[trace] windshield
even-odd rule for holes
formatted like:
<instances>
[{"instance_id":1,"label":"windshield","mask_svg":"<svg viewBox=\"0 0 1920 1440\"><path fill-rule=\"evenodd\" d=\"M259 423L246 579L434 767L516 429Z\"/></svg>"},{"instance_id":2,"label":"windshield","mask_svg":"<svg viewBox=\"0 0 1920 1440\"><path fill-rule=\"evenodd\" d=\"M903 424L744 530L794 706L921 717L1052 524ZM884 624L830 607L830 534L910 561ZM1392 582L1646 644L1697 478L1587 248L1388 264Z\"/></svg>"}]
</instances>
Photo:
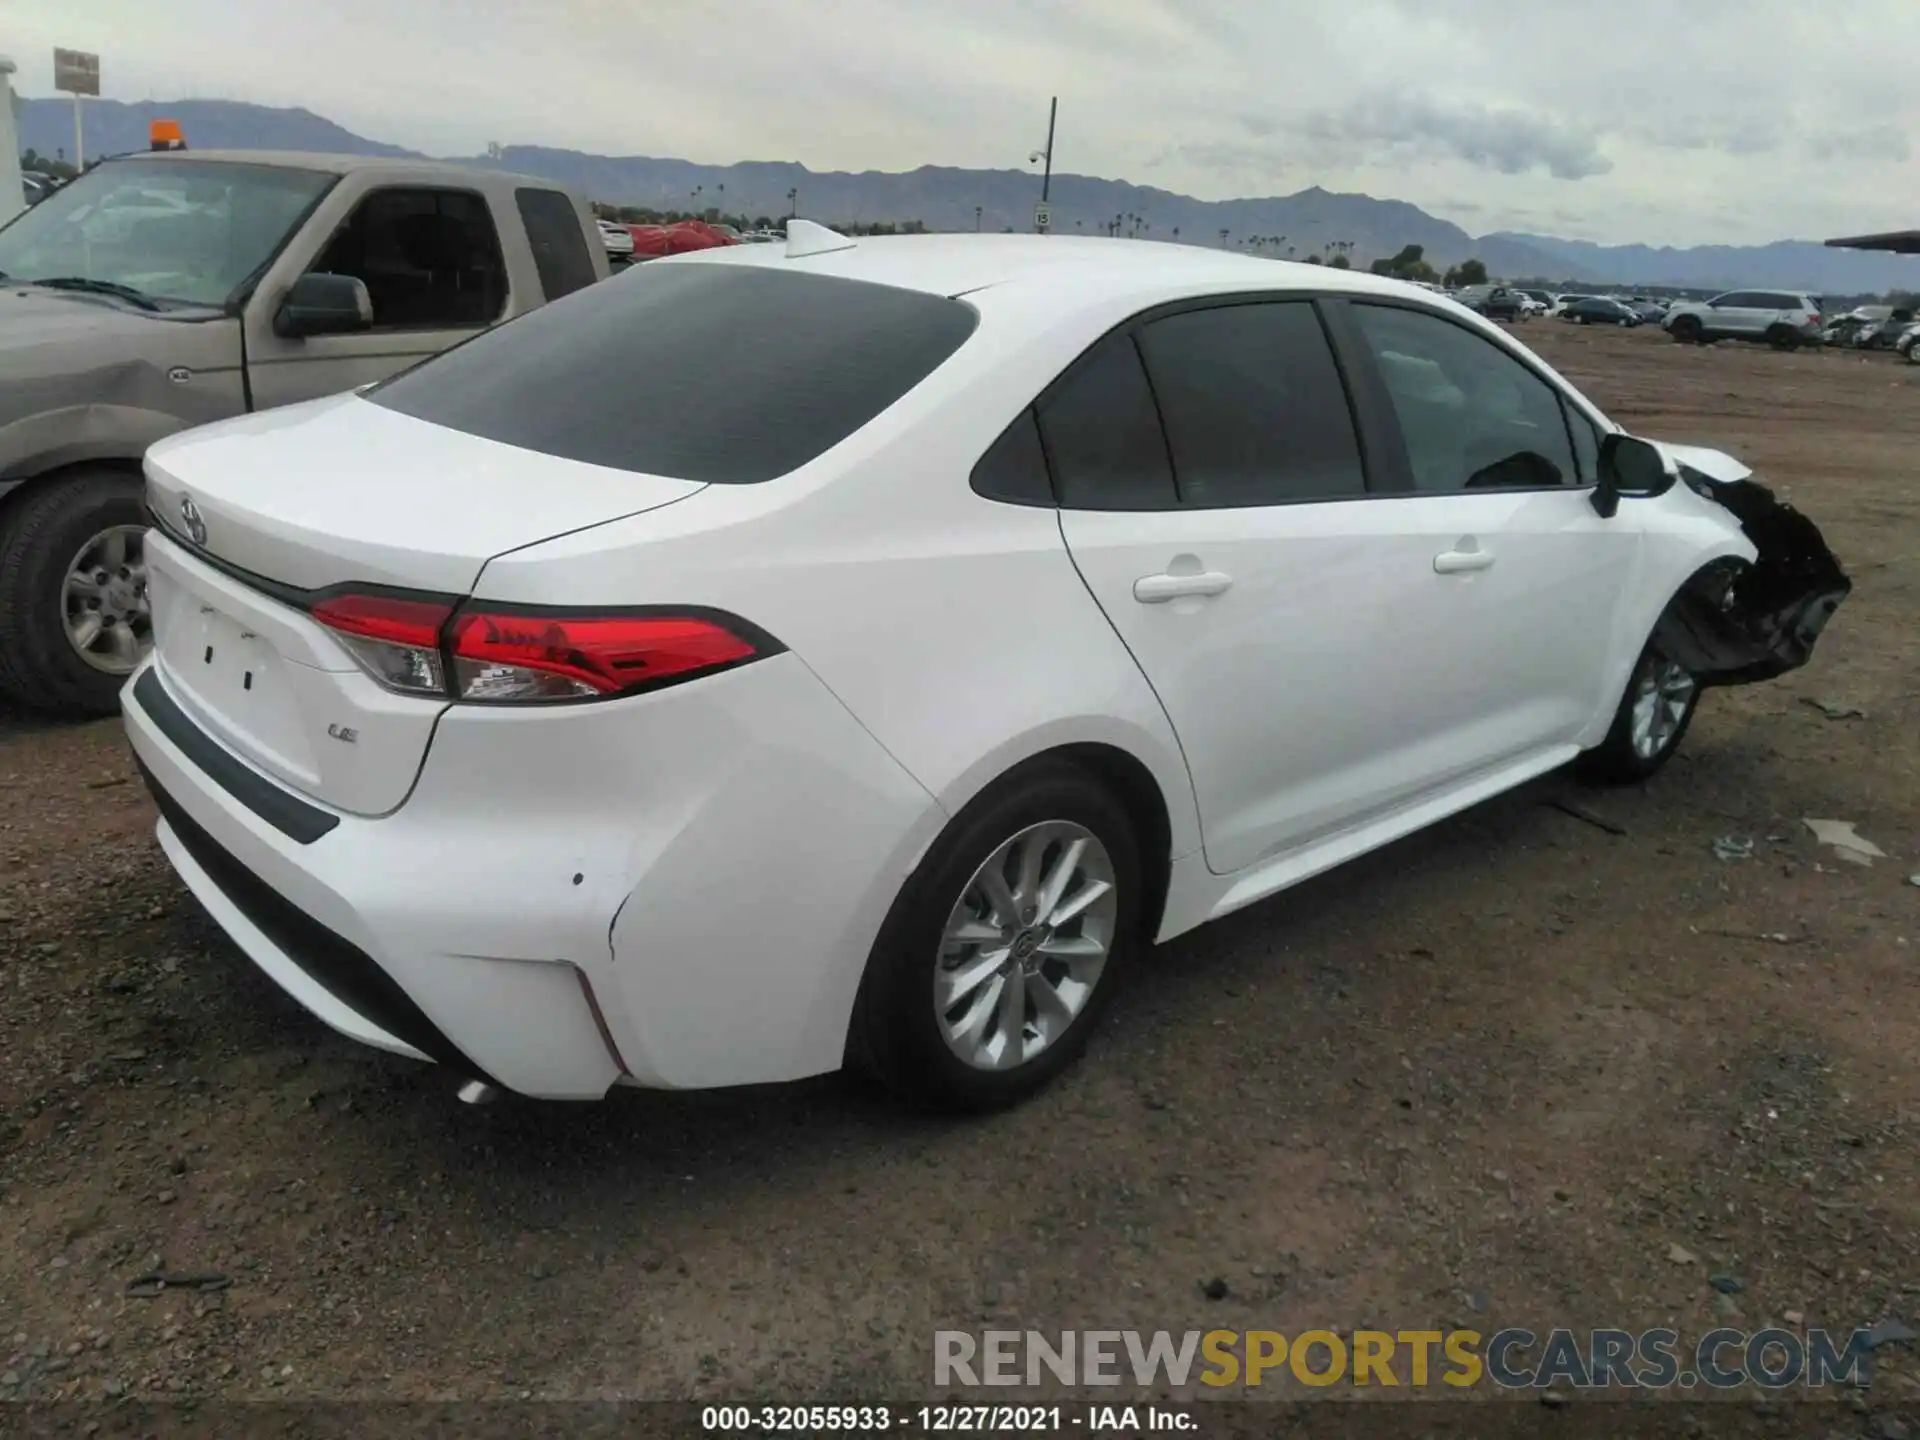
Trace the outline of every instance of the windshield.
<instances>
[{"instance_id":1,"label":"windshield","mask_svg":"<svg viewBox=\"0 0 1920 1440\"><path fill-rule=\"evenodd\" d=\"M294 226L337 177L327 173L262 165L156 160L108 162L52 193L0 231L0 274L10 282L79 281L130 290L156 303L222 305L276 253Z\"/></svg>"}]
</instances>

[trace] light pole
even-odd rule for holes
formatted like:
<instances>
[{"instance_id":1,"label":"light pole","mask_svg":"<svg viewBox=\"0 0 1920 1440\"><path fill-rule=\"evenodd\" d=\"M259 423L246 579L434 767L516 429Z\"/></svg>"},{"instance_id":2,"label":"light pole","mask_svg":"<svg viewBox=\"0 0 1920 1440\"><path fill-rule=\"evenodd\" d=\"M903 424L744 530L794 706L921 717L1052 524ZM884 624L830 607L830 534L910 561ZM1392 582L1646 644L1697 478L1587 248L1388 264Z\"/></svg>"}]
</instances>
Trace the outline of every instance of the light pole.
<instances>
[{"instance_id":1,"label":"light pole","mask_svg":"<svg viewBox=\"0 0 1920 1440\"><path fill-rule=\"evenodd\" d=\"M718 200L718 220L724 223L726 219L725 204L725 184L720 182L717 186Z\"/></svg>"},{"instance_id":2,"label":"light pole","mask_svg":"<svg viewBox=\"0 0 1920 1440\"><path fill-rule=\"evenodd\" d=\"M1047 204L1050 198L1050 181L1053 158L1057 113L1057 96L1050 98L1048 130L1045 148L1030 155L1029 163L1043 162L1043 178L1041 200L1043 206Z\"/></svg>"},{"instance_id":3,"label":"light pole","mask_svg":"<svg viewBox=\"0 0 1920 1440\"><path fill-rule=\"evenodd\" d=\"M789 203L789 219L797 218L797 186L789 189L787 196Z\"/></svg>"},{"instance_id":4,"label":"light pole","mask_svg":"<svg viewBox=\"0 0 1920 1440\"><path fill-rule=\"evenodd\" d=\"M692 218L700 218L699 200L704 188L703 186L695 186L691 192Z\"/></svg>"},{"instance_id":5,"label":"light pole","mask_svg":"<svg viewBox=\"0 0 1920 1440\"><path fill-rule=\"evenodd\" d=\"M1229 229L1223 226L1218 232L1222 249L1226 247L1229 234Z\"/></svg>"},{"instance_id":6,"label":"light pole","mask_svg":"<svg viewBox=\"0 0 1920 1440\"><path fill-rule=\"evenodd\" d=\"M975 207L976 221L976 233L980 232L982 228L983 216L983 206L977 204Z\"/></svg>"}]
</instances>

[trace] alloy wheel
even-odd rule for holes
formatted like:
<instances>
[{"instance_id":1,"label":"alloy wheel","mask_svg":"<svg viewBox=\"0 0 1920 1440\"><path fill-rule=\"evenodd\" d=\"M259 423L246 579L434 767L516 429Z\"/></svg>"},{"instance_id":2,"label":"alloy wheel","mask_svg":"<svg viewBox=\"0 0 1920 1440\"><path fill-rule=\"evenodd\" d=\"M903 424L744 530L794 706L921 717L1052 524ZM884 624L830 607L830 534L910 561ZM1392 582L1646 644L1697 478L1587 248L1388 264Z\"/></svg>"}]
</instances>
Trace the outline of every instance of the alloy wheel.
<instances>
[{"instance_id":1,"label":"alloy wheel","mask_svg":"<svg viewBox=\"0 0 1920 1440\"><path fill-rule=\"evenodd\" d=\"M106 674L123 675L133 672L151 643L152 628L144 547L145 529L136 525L116 525L96 533L80 548L67 568L64 584L64 623L68 640L87 665Z\"/></svg>"},{"instance_id":2,"label":"alloy wheel","mask_svg":"<svg viewBox=\"0 0 1920 1440\"><path fill-rule=\"evenodd\" d=\"M1694 677L1676 662L1657 654L1650 654L1642 664L1635 680L1631 719L1631 739L1634 751L1642 760L1652 760L1674 744L1698 690Z\"/></svg>"},{"instance_id":3,"label":"alloy wheel","mask_svg":"<svg viewBox=\"0 0 1920 1440\"><path fill-rule=\"evenodd\" d=\"M1120 901L1111 857L1097 836L1080 824L1056 820L1030 826L999 845L968 879L945 924L933 981L933 1001L940 1032L952 1053L975 1070L1007 1071L1031 1061L1060 1039L1085 1009L1105 969L1113 943Z\"/></svg>"}]
</instances>

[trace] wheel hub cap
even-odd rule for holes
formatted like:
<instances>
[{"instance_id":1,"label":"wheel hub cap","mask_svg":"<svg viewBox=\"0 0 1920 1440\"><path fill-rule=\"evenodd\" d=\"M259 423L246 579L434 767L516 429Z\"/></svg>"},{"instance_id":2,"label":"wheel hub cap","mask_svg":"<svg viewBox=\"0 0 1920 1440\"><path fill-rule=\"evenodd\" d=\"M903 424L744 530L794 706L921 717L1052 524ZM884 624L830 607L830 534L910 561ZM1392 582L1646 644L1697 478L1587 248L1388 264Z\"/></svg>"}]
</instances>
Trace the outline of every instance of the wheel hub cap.
<instances>
[{"instance_id":1,"label":"wheel hub cap","mask_svg":"<svg viewBox=\"0 0 1920 1440\"><path fill-rule=\"evenodd\" d=\"M969 879L947 920L934 976L933 997L937 1023L950 1050L971 1068L1009 1070L1034 1059L1062 1036L1084 1010L1104 970L1119 912L1111 860L1098 838L1074 822L1053 821L1030 827L1001 844Z\"/></svg>"},{"instance_id":2,"label":"wheel hub cap","mask_svg":"<svg viewBox=\"0 0 1920 1440\"><path fill-rule=\"evenodd\" d=\"M96 533L80 549L69 564L63 587L64 625L69 642L87 665L106 674L123 675L132 672L151 643L151 622L144 548L144 527L121 524Z\"/></svg>"}]
</instances>

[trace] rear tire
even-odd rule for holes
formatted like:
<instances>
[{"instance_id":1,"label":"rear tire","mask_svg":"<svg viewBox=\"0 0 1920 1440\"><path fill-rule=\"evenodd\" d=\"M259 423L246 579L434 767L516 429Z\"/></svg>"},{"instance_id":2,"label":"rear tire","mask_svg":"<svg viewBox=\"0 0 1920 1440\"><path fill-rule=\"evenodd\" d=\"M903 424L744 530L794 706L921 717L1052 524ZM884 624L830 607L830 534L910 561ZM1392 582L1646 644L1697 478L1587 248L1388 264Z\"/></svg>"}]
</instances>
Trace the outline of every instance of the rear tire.
<instances>
[{"instance_id":1,"label":"rear tire","mask_svg":"<svg viewBox=\"0 0 1920 1440\"><path fill-rule=\"evenodd\" d=\"M1699 682L1650 641L1633 667L1609 732L1600 745L1582 755L1576 765L1582 777L1599 784L1628 784L1645 780L1661 769L1678 749L1696 713L1701 692Z\"/></svg>"},{"instance_id":2,"label":"rear tire","mask_svg":"<svg viewBox=\"0 0 1920 1440\"><path fill-rule=\"evenodd\" d=\"M1139 936L1143 885L1139 843L1126 809L1101 783L1072 763L1041 759L1002 778L952 820L900 892L877 938L857 997L848 1041L848 1059L909 1101L942 1110L981 1111L1009 1105L1043 1086L1076 1059L1116 987ZM1075 843L1080 864L1056 882L1063 889L1051 913L1058 914L1095 891L1095 903L1049 930L1044 887ZM943 992L954 997L945 1009L936 997ZM1110 874L1110 894L1096 888ZM1026 866L1029 845L1038 871Z\"/></svg>"},{"instance_id":3,"label":"rear tire","mask_svg":"<svg viewBox=\"0 0 1920 1440\"><path fill-rule=\"evenodd\" d=\"M101 667L109 658L97 652L95 664L84 658L68 632L68 571L97 537L146 529L141 480L130 473L96 467L77 471L34 488L8 508L0 522L0 696L34 710L69 718L105 717L118 713L120 692L133 665L117 671ZM141 576L138 634L142 654L151 633L144 616L144 580Z\"/></svg>"},{"instance_id":4,"label":"rear tire","mask_svg":"<svg viewBox=\"0 0 1920 1440\"><path fill-rule=\"evenodd\" d=\"M1768 344L1777 351L1790 351L1796 349L1800 343L1800 336L1789 327L1776 325L1767 332L1765 338Z\"/></svg>"}]
</instances>

